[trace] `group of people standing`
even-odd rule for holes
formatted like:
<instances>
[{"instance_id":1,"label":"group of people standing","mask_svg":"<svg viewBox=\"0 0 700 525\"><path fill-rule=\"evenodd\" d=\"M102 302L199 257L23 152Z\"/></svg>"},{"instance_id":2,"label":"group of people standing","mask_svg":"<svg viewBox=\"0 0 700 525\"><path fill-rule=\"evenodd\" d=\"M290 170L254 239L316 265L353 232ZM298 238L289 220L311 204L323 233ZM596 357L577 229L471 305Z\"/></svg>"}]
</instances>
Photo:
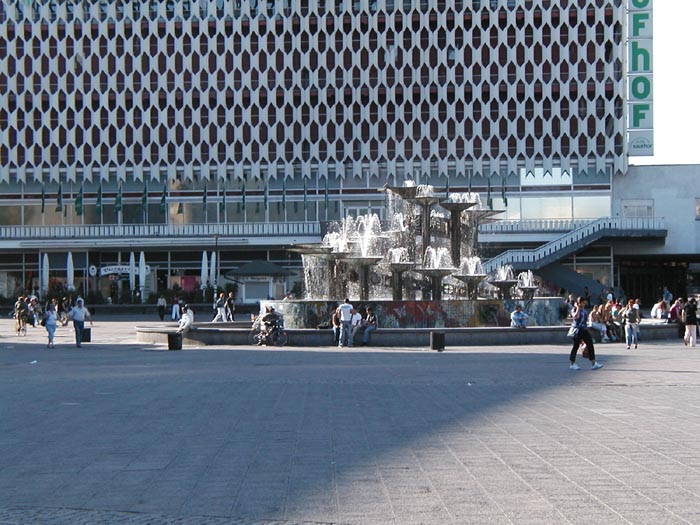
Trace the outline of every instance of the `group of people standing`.
<instances>
[{"instance_id":1,"label":"group of people standing","mask_svg":"<svg viewBox=\"0 0 700 525\"><path fill-rule=\"evenodd\" d=\"M76 298L74 305L66 298L60 301L56 298L50 299L43 308L35 296L28 298L20 296L14 306L13 315L16 321L16 327L17 335L26 335L26 328L28 324L37 327L37 322L46 329L48 339L47 348L55 349L55 333L58 325L66 326L72 319L76 344L76 348L81 348L83 340L86 320L92 321L90 313L81 297Z\"/></svg>"},{"instance_id":2,"label":"group of people standing","mask_svg":"<svg viewBox=\"0 0 700 525\"><path fill-rule=\"evenodd\" d=\"M353 347L356 334L363 328L362 346L366 346L369 342L370 335L377 327L377 318L372 308L368 307L365 312L364 317L361 312L355 309L347 297L344 302L339 305L334 312L331 319L331 325L334 335L334 342L339 348L346 347Z\"/></svg>"},{"instance_id":3,"label":"group of people standing","mask_svg":"<svg viewBox=\"0 0 700 525\"><path fill-rule=\"evenodd\" d=\"M589 311L588 298L580 297L573 302L570 312L572 320L571 334L573 341L570 357L570 369L581 370L575 361L580 346L585 345L585 355L591 362L592 370L602 368L603 364L596 362L594 342L588 328L600 331L602 342L616 341L622 339L621 330L624 329L624 336L627 350L638 348L642 315L639 300L630 299L623 305L608 296L606 303L595 306ZM700 332L697 313L698 307L696 297L691 297L686 301L680 298L671 304L673 297L668 288L664 286L662 298L655 304L650 313L651 318L663 320L668 323L678 323L683 333L684 345L694 347Z\"/></svg>"}]
</instances>

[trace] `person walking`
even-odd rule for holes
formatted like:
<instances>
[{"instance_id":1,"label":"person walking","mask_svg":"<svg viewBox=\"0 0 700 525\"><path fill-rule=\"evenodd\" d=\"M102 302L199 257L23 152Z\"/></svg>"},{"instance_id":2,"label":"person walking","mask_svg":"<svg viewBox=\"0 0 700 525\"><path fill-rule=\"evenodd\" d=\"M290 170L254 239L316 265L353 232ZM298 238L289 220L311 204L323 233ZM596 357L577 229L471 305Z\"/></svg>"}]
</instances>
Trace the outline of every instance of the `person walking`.
<instances>
[{"instance_id":1,"label":"person walking","mask_svg":"<svg viewBox=\"0 0 700 525\"><path fill-rule=\"evenodd\" d=\"M157 308L159 317L162 322L164 320L165 310L167 306L167 302L164 296L161 295L158 299L157 302Z\"/></svg>"},{"instance_id":2,"label":"person walking","mask_svg":"<svg viewBox=\"0 0 700 525\"><path fill-rule=\"evenodd\" d=\"M570 353L570 370L580 370L580 366L576 364L576 358L579 347L582 341L585 343L592 370L596 370L602 368L604 364L596 362L595 355L594 342L588 330L588 312L586 309L586 303L584 299L579 296L572 310L572 328L577 330L576 334L573 339L572 349Z\"/></svg>"},{"instance_id":3,"label":"person walking","mask_svg":"<svg viewBox=\"0 0 700 525\"><path fill-rule=\"evenodd\" d=\"M340 337L338 347L342 347L348 344L348 342L351 336L351 328L352 316L354 312L354 306L350 303L349 298L345 298L345 302L338 306L337 310L339 315L341 324L340 331Z\"/></svg>"},{"instance_id":4,"label":"person walking","mask_svg":"<svg viewBox=\"0 0 700 525\"><path fill-rule=\"evenodd\" d=\"M54 341L54 337L57 325L58 317L57 311L55 306L53 302L49 302L43 315L44 325L47 332L48 337L48 341L47 348L55 348Z\"/></svg>"},{"instance_id":5,"label":"person walking","mask_svg":"<svg viewBox=\"0 0 700 525\"><path fill-rule=\"evenodd\" d=\"M226 312L226 316L227 320L231 322L235 321L235 299L234 294L231 290L228 295L225 306Z\"/></svg>"},{"instance_id":6,"label":"person walking","mask_svg":"<svg viewBox=\"0 0 700 525\"><path fill-rule=\"evenodd\" d=\"M88 309L84 306L84 302L82 298L78 298L75 305L69 311L63 325L65 326L69 320L73 320L76 344L76 348L82 348L82 341L86 318L90 321L91 326L94 325Z\"/></svg>"},{"instance_id":7,"label":"person walking","mask_svg":"<svg viewBox=\"0 0 700 525\"><path fill-rule=\"evenodd\" d=\"M217 312L212 322L226 322L226 304L225 293L221 292L215 302L214 305L216 312Z\"/></svg>"},{"instance_id":8,"label":"person walking","mask_svg":"<svg viewBox=\"0 0 700 525\"><path fill-rule=\"evenodd\" d=\"M179 321L181 317L181 309L178 298L174 296L173 300L171 312L171 317L172 321Z\"/></svg>"},{"instance_id":9,"label":"person walking","mask_svg":"<svg viewBox=\"0 0 700 525\"><path fill-rule=\"evenodd\" d=\"M695 298L691 296L683 309L682 319L685 326L684 344L687 346L696 347L696 331L698 319L697 318L697 302Z\"/></svg>"},{"instance_id":10,"label":"person walking","mask_svg":"<svg viewBox=\"0 0 700 525\"><path fill-rule=\"evenodd\" d=\"M13 311L13 316L16 322L15 325L16 334L26 336L26 325L28 320L29 312L28 306L25 300L24 296L19 296L14 306Z\"/></svg>"},{"instance_id":11,"label":"person walking","mask_svg":"<svg viewBox=\"0 0 700 525\"><path fill-rule=\"evenodd\" d=\"M636 350L638 346L638 340L637 336L638 332L638 325L640 321L639 314L639 310L634 308L634 300L630 299L626 307L622 312L622 317L625 328L626 348L628 351L631 347L633 343Z\"/></svg>"}]
</instances>

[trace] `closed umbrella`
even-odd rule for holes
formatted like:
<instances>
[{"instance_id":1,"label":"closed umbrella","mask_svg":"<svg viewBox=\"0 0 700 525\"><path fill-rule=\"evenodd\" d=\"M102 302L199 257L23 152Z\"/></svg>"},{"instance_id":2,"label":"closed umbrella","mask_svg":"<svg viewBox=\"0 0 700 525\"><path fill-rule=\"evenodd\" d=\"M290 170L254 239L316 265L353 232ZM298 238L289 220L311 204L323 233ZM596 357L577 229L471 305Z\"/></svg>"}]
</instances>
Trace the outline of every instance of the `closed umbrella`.
<instances>
[{"instance_id":1,"label":"closed umbrella","mask_svg":"<svg viewBox=\"0 0 700 525\"><path fill-rule=\"evenodd\" d=\"M139 284L141 299L141 303L145 302L144 301L145 284L146 276L146 269L145 254L141 250L139 258L139 264L138 268L139 274Z\"/></svg>"},{"instance_id":2,"label":"closed umbrella","mask_svg":"<svg viewBox=\"0 0 700 525\"><path fill-rule=\"evenodd\" d=\"M49 284L49 258L47 253L44 253L43 258L42 264L41 281L41 291L42 295L48 292Z\"/></svg>"},{"instance_id":3,"label":"closed umbrella","mask_svg":"<svg viewBox=\"0 0 700 525\"><path fill-rule=\"evenodd\" d=\"M217 274L216 269L216 263L217 259L216 252L213 251L211 255L210 265L209 278L210 283L212 287L216 289Z\"/></svg>"},{"instance_id":4,"label":"closed umbrella","mask_svg":"<svg viewBox=\"0 0 700 525\"><path fill-rule=\"evenodd\" d=\"M74 265L73 261L72 252L68 252L67 257L67 267L66 288L70 291L75 290L74 281Z\"/></svg>"},{"instance_id":5,"label":"closed umbrella","mask_svg":"<svg viewBox=\"0 0 700 525\"><path fill-rule=\"evenodd\" d=\"M201 289L204 290L207 284L209 268L208 267L208 261L207 252L203 251L202 257L200 277Z\"/></svg>"},{"instance_id":6,"label":"closed umbrella","mask_svg":"<svg viewBox=\"0 0 700 525\"><path fill-rule=\"evenodd\" d=\"M133 252L130 253L129 268L129 282L130 292L132 296L135 288L135 280L136 272L135 261L135 257Z\"/></svg>"}]
</instances>

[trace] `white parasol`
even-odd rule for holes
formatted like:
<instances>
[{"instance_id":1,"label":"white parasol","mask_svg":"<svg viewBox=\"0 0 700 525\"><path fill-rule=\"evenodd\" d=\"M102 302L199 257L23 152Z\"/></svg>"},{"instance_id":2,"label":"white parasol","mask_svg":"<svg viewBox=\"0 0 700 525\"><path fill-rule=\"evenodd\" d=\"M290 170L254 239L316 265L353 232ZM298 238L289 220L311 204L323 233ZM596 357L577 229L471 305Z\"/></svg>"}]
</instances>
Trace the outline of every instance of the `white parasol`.
<instances>
[{"instance_id":1,"label":"white parasol","mask_svg":"<svg viewBox=\"0 0 700 525\"><path fill-rule=\"evenodd\" d=\"M206 286L208 278L208 270L209 272L208 263L207 252L203 251L202 257L200 277L200 286L203 291Z\"/></svg>"},{"instance_id":2,"label":"white parasol","mask_svg":"<svg viewBox=\"0 0 700 525\"><path fill-rule=\"evenodd\" d=\"M133 252L130 253L129 268L129 281L130 293L133 294L135 287L135 280L136 272L135 261L135 257Z\"/></svg>"},{"instance_id":3,"label":"white parasol","mask_svg":"<svg viewBox=\"0 0 700 525\"><path fill-rule=\"evenodd\" d=\"M67 257L67 269L66 286L67 290L71 291L75 289L74 282L74 265L73 261L72 252L68 252Z\"/></svg>"},{"instance_id":4,"label":"white parasol","mask_svg":"<svg viewBox=\"0 0 700 525\"><path fill-rule=\"evenodd\" d=\"M216 267L217 256L216 252L212 251L210 263L209 280L212 287L216 289L217 274Z\"/></svg>"},{"instance_id":5,"label":"white parasol","mask_svg":"<svg viewBox=\"0 0 700 525\"><path fill-rule=\"evenodd\" d=\"M145 253L142 251L140 252L138 269L139 275L139 286L141 299L141 303L145 302L144 301L144 297L146 276L146 270Z\"/></svg>"},{"instance_id":6,"label":"white parasol","mask_svg":"<svg viewBox=\"0 0 700 525\"><path fill-rule=\"evenodd\" d=\"M42 295L47 293L49 288L49 258L47 253L44 253L43 255L41 275L41 293Z\"/></svg>"}]
</instances>

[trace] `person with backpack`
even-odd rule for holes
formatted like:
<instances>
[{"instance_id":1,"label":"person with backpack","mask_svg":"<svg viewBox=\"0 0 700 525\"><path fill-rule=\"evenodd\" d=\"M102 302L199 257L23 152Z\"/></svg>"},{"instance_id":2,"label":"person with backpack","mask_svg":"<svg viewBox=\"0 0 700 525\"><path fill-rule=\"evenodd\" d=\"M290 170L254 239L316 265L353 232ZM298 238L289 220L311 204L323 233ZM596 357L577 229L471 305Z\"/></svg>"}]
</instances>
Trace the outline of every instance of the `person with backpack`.
<instances>
[{"instance_id":1,"label":"person with backpack","mask_svg":"<svg viewBox=\"0 0 700 525\"><path fill-rule=\"evenodd\" d=\"M576 363L576 359L577 353L582 341L586 343L587 355L591 363L591 369L596 370L602 368L604 364L596 362L595 355L594 342L588 330L588 312L586 308L587 304L583 298L579 297L576 302L572 310L572 326L571 328L574 332L572 349L570 353L570 370L578 371L582 369Z\"/></svg>"}]
</instances>

